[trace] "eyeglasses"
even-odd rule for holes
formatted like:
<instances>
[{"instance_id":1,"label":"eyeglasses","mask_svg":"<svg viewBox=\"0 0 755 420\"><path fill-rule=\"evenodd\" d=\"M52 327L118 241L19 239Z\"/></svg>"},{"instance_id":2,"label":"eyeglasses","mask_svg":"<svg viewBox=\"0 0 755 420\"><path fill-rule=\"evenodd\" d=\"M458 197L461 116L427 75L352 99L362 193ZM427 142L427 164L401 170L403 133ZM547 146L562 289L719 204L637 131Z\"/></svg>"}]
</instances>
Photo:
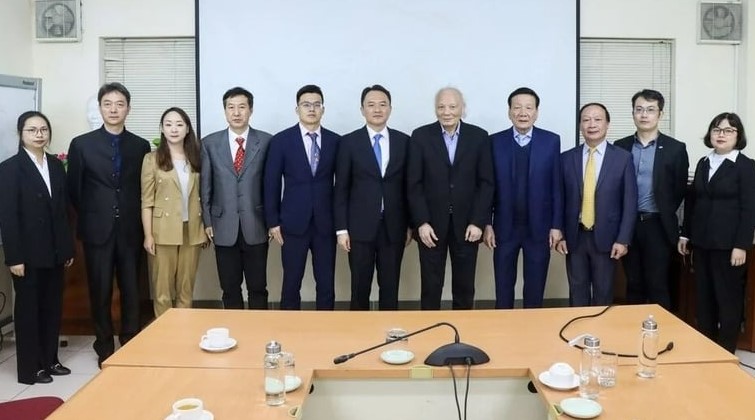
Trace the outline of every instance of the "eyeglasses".
<instances>
[{"instance_id":1,"label":"eyeglasses","mask_svg":"<svg viewBox=\"0 0 755 420\"><path fill-rule=\"evenodd\" d=\"M33 136L40 135L38 134L46 135L50 132L48 127L42 127L40 128L31 128L23 129L23 131Z\"/></svg>"},{"instance_id":2,"label":"eyeglasses","mask_svg":"<svg viewBox=\"0 0 755 420\"><path fill-rule=\"evenodd\" d=\"M298 106L306 110L318 110L322 108L323 104L320 102L301 102Z\"/></svg>"},{"instance_id":3,"label":"eyeglasses","mask_svg":"<svg viewBox=\"0 0 755 420\"><path fill-rule=\"evenodd\" d=\"M722 133L726 135L731 135L737 133L737 129L732 127L720 128L716 127L711 129L711 134L715 136L718 135Z\"/></svg>"},{"instance_id":4,"label":"eyeglasses","mask_svg":"<svg viewBox=\"0 0 755 420\"><path fill-rule=\"evenodd\" d=\"M641 115L643 114L652 115L658 112L658 108L654 107L642 107L638 106L633 109L633 113L636 115Z\"/></svg>"}]
</instances>

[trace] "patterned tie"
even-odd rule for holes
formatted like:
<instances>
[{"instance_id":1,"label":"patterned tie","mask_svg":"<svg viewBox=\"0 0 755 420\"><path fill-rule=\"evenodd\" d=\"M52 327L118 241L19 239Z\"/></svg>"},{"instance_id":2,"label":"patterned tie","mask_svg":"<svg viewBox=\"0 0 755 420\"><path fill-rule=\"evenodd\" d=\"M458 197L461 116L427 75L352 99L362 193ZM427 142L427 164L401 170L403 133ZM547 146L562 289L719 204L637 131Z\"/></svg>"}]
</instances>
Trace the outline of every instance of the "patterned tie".
<instances>
[{"instance_id":1,"label":"patterned tie","mask_svg":"<svg viewBox=\"0 0 755 420\"><path fill-rule=\"evenodd\" d=\"M317 133L311 132L306 134L311 138L312 142L310 156L310 164L313 177L315 175L320 158L320 148L317 142L317 137L318 137Z\"/></svg>"},{"instance_id":2,"label":"patterned tie","mask_svg":"<svg viewBox=\"0 0 755 420\"><path fill-rule=\"evenodd\" d=\"M237 174L240 174L243 165L245 154L245 150L243 145L245 141L244 137L239 137L235 139L235 140L239 146L236 152L235 157L233 163L234 168Z\"/></svg>"},{"instance_id":3,"label":"patterned tie","mask_svg":"<svg viewBox=\"0 0 755 420\"><path fill-rule=\"evenodd\" d=\"M373 145L373 149L376 159L379 171L382 176L382 152L380 142L381 137L382 139L382 134L378 133L373 137L374 141Z\"/></svg>"},{"instance_id":4,"label":"patterned tie","mask_svg":"<svg viewBox=\"0 0 755 420\"><path fill-rule=\"evenodd\" d=\"M581 212L581 224L587 229L593 228L595 223L595 204L596 178L596 173L595 160L594 156L596 149L591 147L589 148L588 157L585 167L583 187L583 192Z\"/></svg>"}]
</instances>

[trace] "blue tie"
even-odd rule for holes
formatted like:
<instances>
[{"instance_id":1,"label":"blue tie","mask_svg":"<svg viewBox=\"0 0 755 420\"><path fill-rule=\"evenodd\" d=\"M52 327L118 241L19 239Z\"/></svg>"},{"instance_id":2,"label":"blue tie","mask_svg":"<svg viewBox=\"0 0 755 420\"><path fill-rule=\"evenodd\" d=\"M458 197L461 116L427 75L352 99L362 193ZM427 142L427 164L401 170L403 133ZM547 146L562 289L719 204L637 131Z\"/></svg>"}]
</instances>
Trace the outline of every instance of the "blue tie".
<instances>
[{"instance_id":1,"label":"blue tie","mask_svg":"<svg viewBox=\"0 0 755 420\"><path fill-rule=\"evenodd\" d=\"M378 133L373 137L374 141L373 145L373 149L376 159L378 167L379 172L382 176L382 152L380 144L380 139L382 138L382 134Z\"/></svg>"},{"instance_id":2,"label":"blue tie","mask_svg":"<svg viewBox=\"0 0 755 420\"><path fill-rule=\"evenodd\" d=\"M312 175L314 176L316 172L320 157L320 148L317 142L317 137L318 137L317 133L311 132L306 134L311 138L312 142L310 157L310 163Z\"/></svg>"}]
</instances>

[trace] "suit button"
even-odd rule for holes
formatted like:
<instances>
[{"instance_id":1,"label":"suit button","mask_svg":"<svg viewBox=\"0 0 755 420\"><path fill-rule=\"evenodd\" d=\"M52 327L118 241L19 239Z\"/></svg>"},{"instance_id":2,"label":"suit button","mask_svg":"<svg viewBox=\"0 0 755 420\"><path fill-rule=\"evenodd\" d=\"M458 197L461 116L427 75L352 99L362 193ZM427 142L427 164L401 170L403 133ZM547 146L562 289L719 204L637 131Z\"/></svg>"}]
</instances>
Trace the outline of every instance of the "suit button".
<instances>
[{"instance_id":1,"label":"suit button","mask_svg":"<svg viewBox=\"0 0 755 420\"><path fill-rule=\"evenodd\" d=\"M165 197L164 200L166 200L166 201L170 199L167 197Z\"/></svg>"},{"instance_id":2,"label":"suit button","mask_svg":"<svg viewBox=\"0 0 755 420\"><path fill-rule=\"evenodd\" d=\"M454 189L454 184L450 184L450 189Z\"/></svg>"},{"instance_id":3,"label":"suit button","mask_svg":"<svg viewBox=\"0 0 755 420\"><path fill-rule=\"evenodd\" d=\"M169 212L168 214L166 211L165 216L169 216Z\"/></svg>"}]
</instances>

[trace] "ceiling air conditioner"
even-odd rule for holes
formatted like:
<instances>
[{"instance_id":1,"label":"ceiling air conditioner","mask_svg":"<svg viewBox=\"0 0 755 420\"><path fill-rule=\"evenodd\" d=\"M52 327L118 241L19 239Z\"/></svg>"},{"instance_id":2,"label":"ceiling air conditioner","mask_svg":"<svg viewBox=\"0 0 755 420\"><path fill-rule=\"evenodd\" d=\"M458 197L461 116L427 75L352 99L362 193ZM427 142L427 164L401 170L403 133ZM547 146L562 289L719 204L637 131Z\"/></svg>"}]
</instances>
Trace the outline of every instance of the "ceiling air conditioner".
<instances>
[{"instance_id":1,"label":"ceiling air conditioner","mask_svg":"<svg viewBox=\"0 0 755 420\"><path fill-rule=\"evenodd\" d=\"M741 2L701 2L699 10L698 21L699 35L698 39L700 43L714 43L737 44L742 41L743 10Z\"/></svg>"},{"instance_id":2,"label":"ceiling air conditioner","mask_svg":"<svg viewBox=\"0 0 755 420\"><path fill-rule=\"evenodd\" d=\"M36 0L35 3L36 40L40 42L77 42L81 40L81 23L80 0Z\"/></svg>"}]
</instances>

